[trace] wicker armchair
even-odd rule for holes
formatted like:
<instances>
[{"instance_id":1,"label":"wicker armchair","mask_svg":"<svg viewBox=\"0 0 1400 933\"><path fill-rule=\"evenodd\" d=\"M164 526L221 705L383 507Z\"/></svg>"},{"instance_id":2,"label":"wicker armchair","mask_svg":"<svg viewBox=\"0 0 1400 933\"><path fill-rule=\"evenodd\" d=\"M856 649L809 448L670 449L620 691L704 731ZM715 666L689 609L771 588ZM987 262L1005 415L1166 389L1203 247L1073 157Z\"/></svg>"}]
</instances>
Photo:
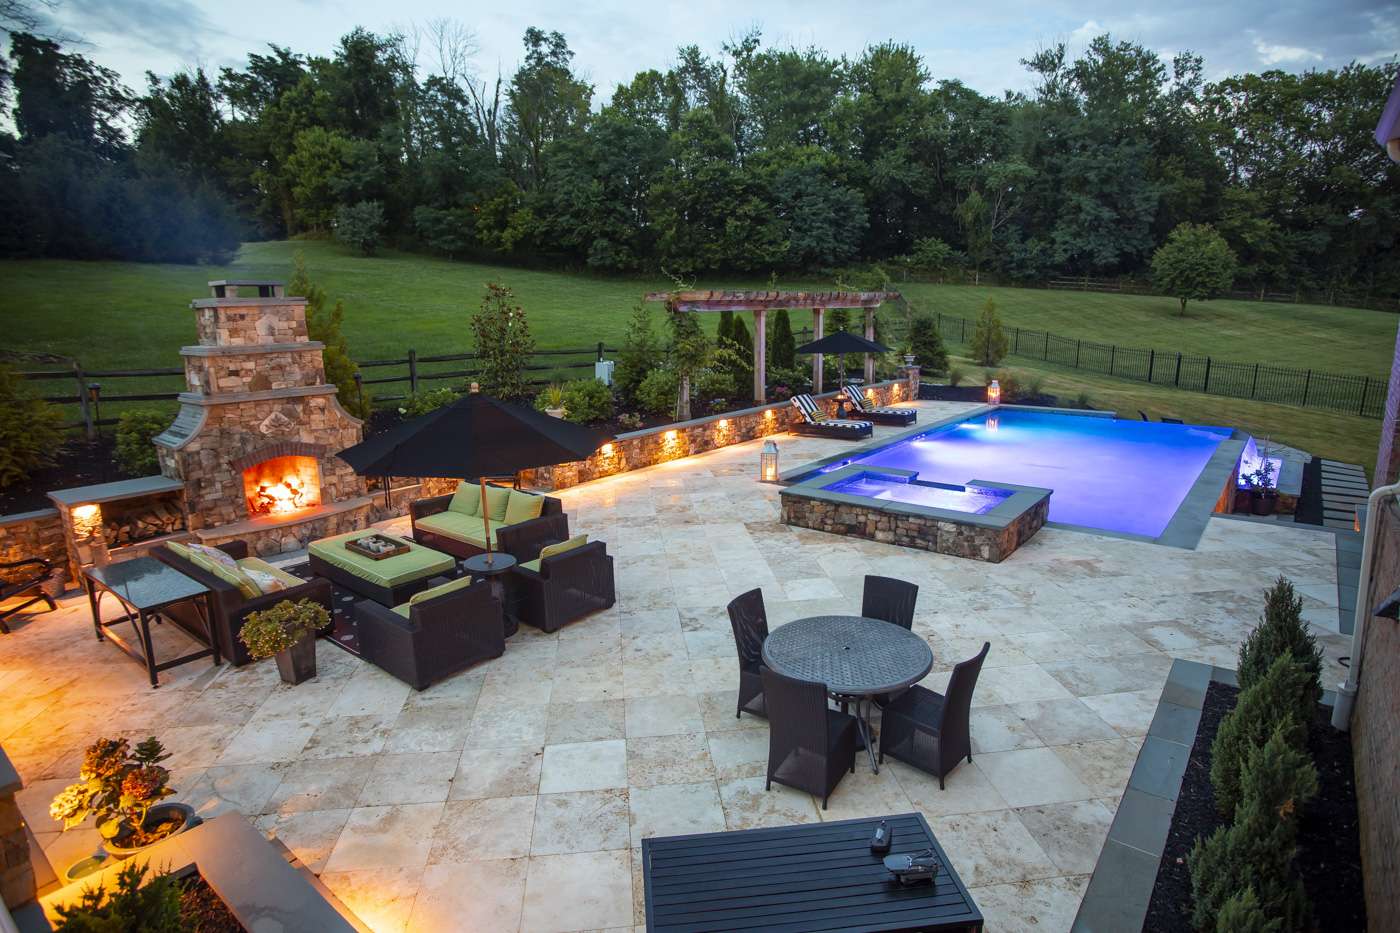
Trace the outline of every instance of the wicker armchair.
<instances>
[{"instance_id":1,"label":"wicker armchair","mask_svg":"<svg viewBox=\"0 0 1400 933\"><path fill-rule=\"evenodd\" d=\"M728 612L738 654L740 679L736 710L736 719L744 712L767 719L763 689L761 656L762 646L768 634L767 618L761 589L757 588L740 595L728 604Z\"/></svg>"},{"instance_id":2,"label":"wicker armchair","mask_svg":"<svg viewBox=\"0 0 1400 933\"><path fill-rule=\"evenodd\" d=\"M911 630L918 591L918 585L903 580L867 574L864 579L862 608L861 615L868 618L878 619L898 625L907 630Z\"/></svg>"},{"instance_id":3,"label":"wicker armchair","mask_svg":"<svg viewBox=\"0 0 1400 933\"><path fill-rule=\"evenodd\" d=\"M854 773L858 743L856 718L828 707L826 686L822 683L793 679L766 668L762 672L763 688L769 716L770 736L766 789L775 781L822 797L825 810L830 795L846 772Z\"/></svg>"},{"instance_id":4,"label":"wicker armchair","mask_svg":"<svg viewBox=\"0 0 1400 933\"><path fill-rule=\"evenodd\" d=\"M0 609L0 633L9 634L10 630L6 622L8 618L39 602L46 603L48 612L56 609L56 604L49 594L43 589L43 585L52 579L54 572L50 562L41 558L28 558L10 562L0 562L0 602L18 598L22 600L18 605Z\"/></svg>"},{"instance_id":5,"label":"wicker armchair","mask_svg":"<svg viewBox=\"0 0 1400 933\"><path fill-rule=\"evenodd\" d=\"M942 790L947 775L965 758L971 762L969 714L974 688L990 645L985 643L979 654L955 666L945 696L916 685L883 709L881 725L879 758L882 762L886 754L937 776Z\"/></svg>"},{"instance_id":6,"label":"wicker armchair","mask_svg":"<svg viewBox=\"0 0 1400 933\"><path fill-rule=\"evenodd\" d=\"M500 657L505 651L504 617L500 601L493 596L489 582L482 581L446 594L390 609L368 599L355 603L355 622L358 643L362 658L421 691L434 683L484 660Z\"/></svg>"},{"instance_id":7,"label":"wicker armchair","mask_svg":"<svg viewBox=\"0 0 1400 933\"><path fill-rule=\"evenodd\" d=\"M605 542L595 541L541 559L528 561L510 569L508 581L512 609L519 621L547 632L555 632L567 624L594 612L609 608L616 602L613 558L607 554Z\"/></svg>"},{"instance_id":8,"label":"wicker armchair","mask_svg":"<svg viewBox=\"0 0 1400 933\"><path fill-rule=\"evenodd\" d=\"M521 563L534 559L544 545L569 538L567 517L563 512L561 500L545 495L541 515L537 518L512 524L491 523L496 537L495 551L511 554ZM415 500L409 505L413 524L412 535L414 540L427 547L464 559L484 552L484 548L473 543L423 527L419 523L423 517L446 512L453 499L453 494ZM478 517L475 523L482 524Z\"/></svg>"},{"instance_id":9,"label":"wicker armchair","mask_svg":"<svg viewBox=\"0 0 1400 933\"><path fill-rule=\"evenodd\" d=\"M175 553L167 547L161 546L151 549L151 556L205 585L211 592L212 617L209 621L222 657L235 666L245 665L253 660L238 635L250 614L273 606L285 600L309 599L320 604L333 616L334 608L331 580L316 578L300 585L250 598L246 596L234 585ZM201 640L205 637L198 610L192 602L184 602L162 609L161 614ZM249 557L248 544L243 541L232 541L216 546L238 560Z\"/></svg>"}]
</instances>

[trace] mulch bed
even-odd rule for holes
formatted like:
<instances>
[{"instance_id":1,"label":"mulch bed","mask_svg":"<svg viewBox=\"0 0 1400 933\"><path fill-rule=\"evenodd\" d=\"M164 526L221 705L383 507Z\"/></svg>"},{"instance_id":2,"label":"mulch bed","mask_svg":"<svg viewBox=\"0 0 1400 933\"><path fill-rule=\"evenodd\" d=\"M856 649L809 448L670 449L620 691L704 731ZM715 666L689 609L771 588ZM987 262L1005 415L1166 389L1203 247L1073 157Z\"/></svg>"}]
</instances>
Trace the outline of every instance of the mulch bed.
<instances>
[{"instance_id":1,"label":"mulch bed","mask_svg":"<svg viewBox=\"0 0 1400 933\"><path fill-rule=\"evenodd\" d=\"M180 914L183 928L193 933L246 933L246 929L237 919L225 903L201 875L196 874L184 882L181 898Z\"/></svg>"},{"instance_id":2,"label":"mulch bed","mask_svg":"<svg viewBox=\"0 0 1400 933\"><path fill-rule=\"evenodd\" d=\"M1320 705L1310 738L1310 750L1319 774L1320 794L1305 807L1300 821L1296 861L1308 897L1314 908L1315 930L1324 933L1352 933L1366 928L1359 848L1359 831L1349 734L1331 728L1329 709ZM1239 689L1213 681L1206 692L1200 725L1186 770L1143 929L1155 933L1190 933L1191 888L1186 859L1197 838L1207 836L1223 822L1216 808L1210 779L1211 747L1222 717L1237 704Z\"/></svg>"}]
</instances>

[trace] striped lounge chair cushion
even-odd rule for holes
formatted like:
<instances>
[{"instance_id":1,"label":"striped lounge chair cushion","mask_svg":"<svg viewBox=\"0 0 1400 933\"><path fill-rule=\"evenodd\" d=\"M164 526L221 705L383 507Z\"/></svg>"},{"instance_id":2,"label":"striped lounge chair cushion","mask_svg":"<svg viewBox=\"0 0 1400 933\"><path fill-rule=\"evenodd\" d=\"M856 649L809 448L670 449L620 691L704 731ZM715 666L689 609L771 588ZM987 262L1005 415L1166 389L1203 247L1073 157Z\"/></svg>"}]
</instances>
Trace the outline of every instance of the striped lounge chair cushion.
<instances>
[{"instance_id":1,"label":"striped lounge chair cushion","mask_svg":"<svg viewBox=\"0 0 1400 933\"><path fill-rule=\"evenodd\" d=\"M869 422L857 420L827 418L809 394L800 394L791 399L792 404L801 412L805 420L809 424L851 431L862 432L871 426Z\"/></svg>"}]
</instances>

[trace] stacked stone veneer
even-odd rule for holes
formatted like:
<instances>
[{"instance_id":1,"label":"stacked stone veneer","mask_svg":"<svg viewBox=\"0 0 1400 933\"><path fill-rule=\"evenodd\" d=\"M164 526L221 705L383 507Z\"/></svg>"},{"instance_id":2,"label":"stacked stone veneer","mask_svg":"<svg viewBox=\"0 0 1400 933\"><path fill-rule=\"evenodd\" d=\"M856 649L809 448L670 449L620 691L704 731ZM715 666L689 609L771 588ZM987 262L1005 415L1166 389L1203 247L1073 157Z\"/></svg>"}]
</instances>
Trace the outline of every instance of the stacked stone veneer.
<instances>
[{"instance_id":1,"label":"stacked stone veneer","mask_svg":"<svg viewBox=\"0 0 1400 933\"><path fill-rule=\"evenodd\" d=\"M239 283L210 283L215 297L193 301L199 343L182 348L188 391L180 395L181 410L174 424L156 439L162 475L184 481L190 531L209 541L263 536L268 540L252 542L260 553L274 553L287 545L298 547L321 525L337 527L368 518L368 502L352 513L342 512L305 522L307 527L293 530L277 525L250 530L242 471L253 463L292 452L315 457L319 468L320 501L324 507L366 497L366 484L334 453L362 440L361 422L344 411L336 399L336 387L325 384L321 343L308 340L304 298L285 296L279 283L256 283L258 296L239 296ZM223 526L234 526L226 536L219 533Z\"/></svg>"},{"instance_id":2,"label":"stacked stone veneer","mask_svg":"<svg viewBox=\"0 0 1400 933\"><path fill-rule=\"evenodd\" d=\"M1003 527L970 524L932 516L897 513L870 506L829 501L805 496L783 494L781 509L781 522L825 532L857 537L901 546L918 548L952 556L1000 563L1045 525L1048 516L1049 497L1043 498Z\"/></svg>"},{"instance_id":3,"label":"stacked stone veneer","mask_svg":"<svg viewBox=\"0 0 1400 933\"><path fill-rule=\"evenodd\" d=\"M57 572L49 588L53 596L60 593L68 576L68 556L62 519L56 509L44 509L39 511L0 516L0 564L32 558L48 559ZM27 568L22 568L14 573L26 572Z\"/></svg>"},{"instance_id":4,"label":"stacked stone veneer","mask_svg":"<svg viewBox=\"0 0 1400 933\"><path fill-rule=\"evenodd\" d=\"M629 433L620 436L587 459L526 472L525 483L539 489L558 490L596 479L646 467L787 431L800 420L800 415L788 401ZM877 406L908 401L917 398L918 368L906 369L905 378L871 385L866 390ZM829 414L835 415L837 407L837 392L815 397L819 405Z\"/></svg>"},{"instance_id":5,"label":"stacked stone veneer","mask_svg":"<svg viewBox=\"0 0 1400 933\"><path fill-rule=\"evenodd\" d=\"M16 801L16 794L22 787L18 776L2 749L0 749L0 900L10 907L17 907L34 899L36 892L36 873L31 861L31 852L25 823Z\"/></svg>"}]
</instances>

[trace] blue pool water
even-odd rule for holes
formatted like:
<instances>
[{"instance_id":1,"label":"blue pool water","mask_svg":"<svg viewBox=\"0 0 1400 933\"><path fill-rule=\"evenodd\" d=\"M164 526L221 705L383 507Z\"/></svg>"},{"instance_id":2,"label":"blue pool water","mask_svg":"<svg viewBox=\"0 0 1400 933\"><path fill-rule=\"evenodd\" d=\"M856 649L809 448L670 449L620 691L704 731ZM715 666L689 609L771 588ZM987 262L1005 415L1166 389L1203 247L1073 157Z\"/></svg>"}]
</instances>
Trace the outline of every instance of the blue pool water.
<instances>
[{"instance_id":1,"label":"blue pool water","mask_svg":"<svg viewBox=\"0 0 1400 933\"><path fill-rule=\"evenodd\" d=\"M983 514L1013 495L1010 491L997 489L944 485L921 482L910 482L893 478L883 478L877 475L862 474L825 485L823 489L833 492L868 498L902 502L972 514Z\"/></svg>"},{"instance_id":2,"label":"blue pool water","mask_svg":"<svg viewBox=\"0 0 1400 933\"><path fill-rule=\"evenodd\" d=\"M1218 446L1232 435L1232 429L1013 410L1002 410L934 429L865 455L824 468L827 472L849 463L917 471L919 480L961 485L978 480L1051 488L1050 521L1153 537L1160 536ZM897 489L889 498L900 499Z\"/></svg>"}]
</instances>

